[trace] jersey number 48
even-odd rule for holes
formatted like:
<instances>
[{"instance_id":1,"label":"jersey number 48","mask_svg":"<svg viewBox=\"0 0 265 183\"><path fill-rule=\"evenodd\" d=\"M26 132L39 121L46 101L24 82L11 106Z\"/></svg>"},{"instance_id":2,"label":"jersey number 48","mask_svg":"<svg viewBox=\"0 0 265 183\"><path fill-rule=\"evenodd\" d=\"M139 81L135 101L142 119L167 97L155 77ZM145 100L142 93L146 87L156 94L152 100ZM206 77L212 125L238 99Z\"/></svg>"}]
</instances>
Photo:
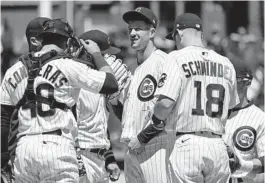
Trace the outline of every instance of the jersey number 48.
<instances>
[{"instance_id":1,"label":"jersey number 48","mask_svg":"<svg viewBox=\"0 0 265 183\"><path fill-rule=\"evenodd\" d=\"M208 84L206 87L206 95L207 99L206 104L206 115L210 117L218 117L222 116L223 109L223 105L225 94L225 89L222 85L218 84ZM201 81L194 81L194 86L197 90L196 101L196 108L193 108L192 111L192 115L195 115L204 116L204 111L201 104L202 102L201 96L202 86ZM218 93L218 97L214 96L213 95L213 91L215 91ZM213 105L214 103L217 107L217 110L214 111L213 109Z\"/></svg>"}]
</instances>

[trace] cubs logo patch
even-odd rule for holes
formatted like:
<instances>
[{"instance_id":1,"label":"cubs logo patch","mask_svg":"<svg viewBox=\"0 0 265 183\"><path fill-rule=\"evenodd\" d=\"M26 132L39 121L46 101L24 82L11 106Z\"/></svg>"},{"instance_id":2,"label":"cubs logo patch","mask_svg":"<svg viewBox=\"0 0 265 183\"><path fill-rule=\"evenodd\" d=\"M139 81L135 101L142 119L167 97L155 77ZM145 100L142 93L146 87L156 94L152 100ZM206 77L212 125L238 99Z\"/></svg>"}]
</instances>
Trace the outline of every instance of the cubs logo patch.
<instances>
[{"instance_id":1,"label":"cubs logo patch","mask_svg":"<svg viewBox=\"0 0 265 183\"><path fill-rule=\"evenodd\" d=\"M149 75L147 75L142 81L139 86L138 88L138 92L137 95L139 100L142 101L148 101L154 98L154 94L156 90L157 84L156 80L153 76Z\"/></svg>"},{"instance_id":2,"label":"cubs logo patch","mask_svg":"<svg viewBox=\"0 0 265 183\"><path fill-rule=\"evenodd\" d=\"M235 145L235 147L241 151L248 151L252 149L255 143L256 139L256 130L253 128L249 126L242 126L235 131L233 135L233 141Z\"/></svg>"},{"instance_id":3,"label":"cubs logo patch","mask_svg":"<svg viewBox=\"0 0 265 183\"><path fill-rule=\"evenodd\" d=\"M167 77L167 76L164 72L160 77L158 83L158 88L162 87L164 84Z\"/></svg>"}]
</instances>

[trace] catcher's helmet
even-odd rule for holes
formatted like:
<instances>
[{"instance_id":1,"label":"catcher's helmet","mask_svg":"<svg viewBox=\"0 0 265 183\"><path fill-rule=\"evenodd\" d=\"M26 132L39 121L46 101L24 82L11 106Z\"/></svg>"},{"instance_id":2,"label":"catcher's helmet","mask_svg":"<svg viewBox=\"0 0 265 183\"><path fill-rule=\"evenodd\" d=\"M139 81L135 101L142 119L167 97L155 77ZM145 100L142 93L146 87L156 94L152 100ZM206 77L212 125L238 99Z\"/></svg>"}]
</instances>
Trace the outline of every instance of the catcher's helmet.
<instances>
[{"instance_id":1,"label":"catcher's helmet","mask_svg":"<svg viewBox=\"0 0 265 183\"><path fill-rule=\"evenodd\" d=\"M44 36L46 34L56 34L70 38L73 37L73 30L66 20L62 19L54 19L52 20L46 21L43 26L43 31L40 35L40 36Z\"/></svg>"}]
</instances>

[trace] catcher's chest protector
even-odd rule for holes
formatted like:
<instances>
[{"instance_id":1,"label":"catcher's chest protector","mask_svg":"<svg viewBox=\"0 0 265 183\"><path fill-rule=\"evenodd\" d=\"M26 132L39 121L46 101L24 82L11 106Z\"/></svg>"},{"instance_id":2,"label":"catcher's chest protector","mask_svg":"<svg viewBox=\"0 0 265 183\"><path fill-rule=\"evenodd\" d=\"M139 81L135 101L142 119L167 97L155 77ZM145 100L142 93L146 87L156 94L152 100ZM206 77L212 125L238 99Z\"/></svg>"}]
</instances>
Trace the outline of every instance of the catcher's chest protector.
<instances>
[{"instance_id":1,"label":"catcher's chest protector","mask_svg":"<svg viewBox=\"0 0 265 183\"><path fill-rule=\"evenodd\" d=\"M28 83L23 96L16 106L17 110L18 109L22 106L23 109L31 108L29 109L34 110L36 109L36 101L38 101L57 108L63 109L70 108L64 104L58 102L54 99L49 99L41 96L34 93L34 80L39 72L42 66L47 63L53 60L63 58L71 58L71 56L70 55L62 54L58 54L55 50L51 50L51 51L44 54L40 57L33 57L33 53L30 53L21 57L20 60L23 63L27 69L28 73ZM36 117L36 113L33 111L31 111L33 116L31 117Z\"/></svg>"}]
</instances>

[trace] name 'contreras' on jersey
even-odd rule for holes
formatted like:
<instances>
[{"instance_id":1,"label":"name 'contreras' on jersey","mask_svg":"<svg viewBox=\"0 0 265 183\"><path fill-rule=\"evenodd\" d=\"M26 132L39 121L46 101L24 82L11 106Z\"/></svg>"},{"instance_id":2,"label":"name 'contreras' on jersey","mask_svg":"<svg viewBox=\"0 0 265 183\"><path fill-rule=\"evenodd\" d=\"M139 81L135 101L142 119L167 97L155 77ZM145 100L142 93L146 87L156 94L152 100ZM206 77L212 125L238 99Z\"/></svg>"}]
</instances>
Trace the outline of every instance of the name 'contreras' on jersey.
<instances>
[{"instance_id":1,"label":"name 'contreras' on jersey","mask_svg":"<svg viewBox=\"0 0 265 183\"><path fill-rule=\"evenodd\" d=\"M53 98L57 101L65 104L71 108L76 102L81 88L98 93L101 89L104 83L106 77L106 73L93 70L83 64L77 62L67 58L62 58L53 60L45 64L41 69L34 81L34 93L49 98ZM18 116L20 123L18 136L26 134L34 134L61 129L72 130L77 128L74 116L70 109L66 111L56 108L51 108L45 104L36 102L36 109L24 109L20 108ZM1 86L1 104L10 105L15 106L23 96L27 83L28 76L27 71L23 63L19 61L7 71ZM42 54L40 51L35 54Z\"/></svg>"},{"instance_id":2,"label":"name 'contreras' on jersey","mask_svg":"<svg viewBox=\"0 0 265 183\"><path fill-rule=\"evenodd\" d=\"M166 61L167 55L166 53L160 50L155 50L141 65L137 67L131 80L124 104L122 119L122 130L121 141L125 141L134 137L144 128L148 125L148 121L150 120L156 100L154 96L155 92L160 85L159 80L162 73L163 64Z\"/></svg>"},{"instance_id":3,"label":"name 'contreras' on jersey","mask_svg":"<svg viewBox=\"0 0 265 183\"><path fill-rule=\"evenodd\" d=\"M173 124L173 128L180 132L208 131L220 134L224 133L224 123L227 118L229 108L232 108L239 102L237 93L236 82L236 76L234 68L228 58L222 56L211 50L208 50L202 47L194 46L189 46L178 51L172 51L169 55L167 63L164 68L165 81L164 85L157 91L156 95L163 95L172 99L177 102L170 115L167 119L168 127Z\"/></svg>"}]
</instances>

